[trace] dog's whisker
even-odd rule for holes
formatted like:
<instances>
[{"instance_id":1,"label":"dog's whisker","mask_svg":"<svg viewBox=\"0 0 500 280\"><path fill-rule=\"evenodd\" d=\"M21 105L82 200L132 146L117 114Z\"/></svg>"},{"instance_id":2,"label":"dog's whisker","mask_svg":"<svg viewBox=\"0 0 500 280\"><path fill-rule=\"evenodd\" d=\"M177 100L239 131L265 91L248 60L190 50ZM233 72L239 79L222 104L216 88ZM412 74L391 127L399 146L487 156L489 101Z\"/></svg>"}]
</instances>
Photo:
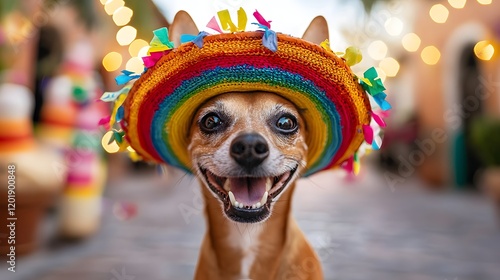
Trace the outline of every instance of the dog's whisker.
<instances>
[{"instance_id":1,"label":"dog's whisker","mask_svg":"<svg viewBox=\"0 0 500 280\"><path fill-rule=\"evenodd\" d=\"M306 180L310 183L316 187L320 189L326 189L326 187L324 186L322 186L315 182L315 181L308 177L305 177L304 180Z\"/></svg>"}]
</instances>

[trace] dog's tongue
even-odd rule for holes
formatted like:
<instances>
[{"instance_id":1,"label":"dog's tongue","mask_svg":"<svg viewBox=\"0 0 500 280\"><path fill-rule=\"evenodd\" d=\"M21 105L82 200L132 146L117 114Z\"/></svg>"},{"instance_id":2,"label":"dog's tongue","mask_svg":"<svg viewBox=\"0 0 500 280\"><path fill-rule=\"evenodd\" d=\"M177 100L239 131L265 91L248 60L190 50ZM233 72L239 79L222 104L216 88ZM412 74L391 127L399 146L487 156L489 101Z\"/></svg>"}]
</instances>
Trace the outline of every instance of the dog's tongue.
<instances>
[{"instance_id":1,"label":"dog's tongue","mask_svg":"<svg viewBox=\"0 0 500 280\"><path fill-rule=\"evenodd\" d=\"M261 200L266 190L266 178L228 178L230 181L230 191L234 194L235 198L238 202L242 203L246 206L251 206L255 204Z\"/></svg>"}]
</instances>

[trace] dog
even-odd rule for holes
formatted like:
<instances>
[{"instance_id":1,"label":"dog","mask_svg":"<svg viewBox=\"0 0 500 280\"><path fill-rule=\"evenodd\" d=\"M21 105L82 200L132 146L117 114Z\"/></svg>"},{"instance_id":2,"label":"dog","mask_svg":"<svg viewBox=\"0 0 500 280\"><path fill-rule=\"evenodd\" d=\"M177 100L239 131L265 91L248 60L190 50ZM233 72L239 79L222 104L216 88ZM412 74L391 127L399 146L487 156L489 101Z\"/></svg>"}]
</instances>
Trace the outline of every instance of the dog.
<instances>
[{"instance_id":1,"label":"dog","mask_svg":"<svg viewBox=\"0 0 500 280\"><path fill-rule=\"evenodd\" d=\"M298 108L288 100L270 92L227 92L211 99L198 109L191 124L188 147L194 171L201 185L204 200L207 231L203 240L194 279L323 279L319 258L304 236L291 214L291 202L297 179L301 176L307 163L308 147L305 140L308 125L300 115L305 108ZM170 39L178 45L181 34L197 34L198 30L188 13L181 11L175 17L170 29ZM305 31L303 39L318 44L328 37L327 21L322 17L316 17Z\"/></svg>"}]
</instances>

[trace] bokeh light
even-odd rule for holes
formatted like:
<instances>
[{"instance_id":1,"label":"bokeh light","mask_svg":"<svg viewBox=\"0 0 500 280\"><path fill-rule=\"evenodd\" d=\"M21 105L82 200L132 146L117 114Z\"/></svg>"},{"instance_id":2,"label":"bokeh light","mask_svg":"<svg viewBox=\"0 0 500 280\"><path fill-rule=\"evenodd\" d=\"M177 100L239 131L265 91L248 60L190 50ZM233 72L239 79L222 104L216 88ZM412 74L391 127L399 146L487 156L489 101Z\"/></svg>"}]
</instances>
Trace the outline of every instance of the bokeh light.
<instances>
[{"instance_id":1,"label":"bokeh light","mask_svg":"<svg viewBox=\"0 0 500 280\"><path fill-rule=\"evenodd\" d=\"M432 6L429 12L430 16L434 22L439 23L445 23L447 20L449 15L449 11L444 5L440 4L437 4Z\"/></svg>"},{"instance_id":2,"label":"bokeh light","mask_svg":"<svg viewBox=\"0 0 500 280\"><path fill-rule=\"evenodd\" d=\"M495 49L493 45L488 41L481 41L476 44L474 48L474 52L477 57L482 60L487 60L485 61L491 60L495 52Z\"/></svg>"},{"instance_id":3,"label":"bokeh light","mask_svg":"<svg viewBox=\"0 0 500 280\"><path fill-rule=\"evenodd\" d=\"M122 63L122 57L120 53L115 52L111 52L105 55L102 61L103 68L104 66L105 70L109 72L117 70L121 65Z\"/></svg>"},{"instance_id":4,"label":"bokeh light","mask_svg":"<svg viewBox=\"0 0 500 280\"><path fill-rule=\"evenodd\" d=\"M140 49L137 56L140 57L144 57L148 55L148 53L150 46L148 45L149 46L145 46Z\"/></svg>"},{"instance_id":5,"label":"bokeh light","mask_svg":"<svg viewBox=\"0 0 500 280\"><path fill-rule=\"evenodd\" d=\"M479 4L484 5L488 5L492 3L492 0L477 0Z\"/></svg>"},{"instance_id":6,"label":"bokeh light","mask_svg":"<svg viewBox=\"0 0 500 280\"><path fill-rule=\"evenodd\" d=\"M131 60L130 58L126 64L126 70L139 74L143 72L144 70L144 65L142 59L138 57L132 57Z\"/></svg>"},{"instance_id":7,"label":"bokeh light","mask_svg":"<svg viewBox=\"0 0 500 280\"><path fill-rule=\"evenodd\" d=\"M118 31L116 35L116 39L119 44L123 46L130 44L136 37L137 33L137 31L134 27L130 26L124 26Z\"/></svg>"},{"instance_id":8,"label":"bokeh light","mask_svg":"<svg viewBox=\"0 0 500 280\"><path fill-rule=\"evenodd\" d=\"M407 50L409 52L416 52L419 48L421 43L421 39L420 38L417 34L413 33L407 33L402 39L402 44L406 51Z\"/></svg>"},{"instance_id":9,"label":"bokeh light","mask_svg":"<svg viewBox=\"0 0 500 280\"><path fill-rule=\"evenodd\" d=\"M376 40L369 45L368 49L368 53L371 58L375 60L380 60L386 57L388 50L387 44L380 40Z\"/></svg>"},{"instance_id":10,"label":"bokeh light","mask_svg":"<svg viewBox=\"0 0 500 280\"><path fill-rule=\"evenodd\" d=\"M440 59L441 55L440 51L434 46L428 46L424 48L421 53L421 57L424 62L425 63L429 65L434 65L438 63Z\"/></svg>"},{"instance_id":11,"label":"bokeh light","mask_svg":"<svg viewBox=\"0 0 500 280\"><path fill-rule=\"evenodd\" d=\"M139 53L141 49L147 46L149 46L149 43L144 40L140 39L135 39L130 45L128 49L130 56L133 57L139 56Z\"/></svg>"},{"instance_id":12,"label":"bokeh light","mask_svg":"<svg viewBox=\"0 0 500 280\"><path fill-rule=\"evenodd\" d=\"M104 8L106 13L109 15L112 15L116 10L125 5L125 2L122 0L108 0L105 4Z\"/></svg>"},{"instance_id":13,"label":"bokeh light","mask_svg":"<svg viewBox=\"0 0 500 280\"><path fill-rule=\"evenodd\" d=\"M109 153L117 153L120 149L119 145L115 141L111 140L115 138L114 137L113 131L107 131L102 138L101 143L104 150Z\"/></svg>"},{"instance_id":14,"label":"bokeh light","mask_svg":"<svg viewBox=\"0 0 500 280\"><path fill-rule=\"evenodd\" d=\"M117 26L123 26L129 23L133 15L133 11L130 8L126 7L120 7L114 12L112 17L114 22Z\"/></svg>"},{"instance_id":15,"label":"bokeh light","mask_svg":"<svg viewBox=\"0 0 500 280\"><path fill-rule=\"evenodd\" d=\"M448 0L448 1L450 5L451 6L456 9L460 9L464 8L465 5L467 0Z\"/></svg>"},{"instance_id":16,"label":"bokeh light","mask_svg":"<svg viewBox=\"0 0 500 280\"><path fill-rule=\"evenodd\" d=\"M385 72L388 77L395 77L398 73L400 69L400 65L398 61L395 59L391 57L386 57L388 58L384 58L379 64L380 69L381 69Z\"/></svg>"},{"instance_id":17,"label":"bokeh light","mask_svg":"<svg viewBox=\"0 0 500 280\"><path fill-rule=\"evenodd\" d=\"M399 36L403 30L404 25L402 21L398 18L394 17L390 17L385 23L385 28L388 34L394 36Z\"/></svg>"}]
</instances>

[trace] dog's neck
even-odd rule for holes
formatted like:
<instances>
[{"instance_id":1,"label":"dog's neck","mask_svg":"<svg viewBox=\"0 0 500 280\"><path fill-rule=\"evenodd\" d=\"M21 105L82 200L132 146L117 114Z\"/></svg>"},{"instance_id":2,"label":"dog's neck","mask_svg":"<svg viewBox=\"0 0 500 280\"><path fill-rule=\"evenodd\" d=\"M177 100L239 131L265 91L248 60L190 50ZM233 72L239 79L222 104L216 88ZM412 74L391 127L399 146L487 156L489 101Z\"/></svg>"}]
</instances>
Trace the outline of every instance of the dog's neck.
<instances>
[{"instance_id":1,"label":"dog's neck","mask_svg":"<svg viewBox=\"0 0 500 280\"><path fill-rule=\"evenodd\" d=\"M294 239L297 234L303 237L291 215L291 198L296 184L292 184L282 195L273 207L273 213L266 222L255 224L243 224L230 221L222 212L220 203L205 186L202 186L206 206L207 232L201 250L196 279L271 279L283 269L283 262L286 258L287 245Z\"/></svg>"}]
</instances>

